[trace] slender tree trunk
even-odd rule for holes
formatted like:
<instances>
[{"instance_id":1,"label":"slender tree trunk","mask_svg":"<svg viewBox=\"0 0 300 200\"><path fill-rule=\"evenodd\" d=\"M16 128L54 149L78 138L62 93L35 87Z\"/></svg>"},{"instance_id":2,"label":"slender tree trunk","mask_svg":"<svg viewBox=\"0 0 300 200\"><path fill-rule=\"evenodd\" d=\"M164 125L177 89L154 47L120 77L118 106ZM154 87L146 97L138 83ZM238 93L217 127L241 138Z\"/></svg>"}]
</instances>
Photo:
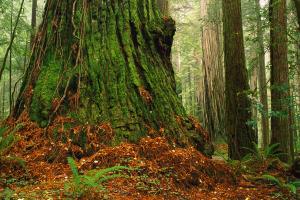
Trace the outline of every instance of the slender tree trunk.
<instances>
[{"instance_id":1,"label":"slender tree trunk","mask_svg":"<svg viewBox=\"0 0 300 200\"><path fill-rule=\"evenodd\" d=\"M258 85L258 67L255 62L253 67L250 71L250 87L251 91L257 91ZM252 106L252 122L253 120L257 122L258 120L258 111L256 106ZM249 56L251 61L256 59L256 52L252 51L251 51ZM253 123L252 126L256 134L257 136L258 134L258 128L257 123ZM253 98L255 98L254 96Z\"/></svg>"},{"instance_id":2,"label":"slender tree trunk","mask_svg":"<svg viewBox=\"0 0 300 200\"><path fill-rule=\"evenodd\" d=\"M193 105L192 90L192 80L193 82L192 76L192 72L191 65L189 65L188 68L188 73L187 82L188 80L187 86L188 84L187 93L187 97L189 110L189 114L193 115L193 109L194 111Z\"/></svg>"},{"instance_id":3,"label":"slender tree trunk","mask_svg":"<svg viewBox=\"0 0 300 200\"><path fill-rule=\"evenodd\" d=\"M12 111L12 104L13 106L12 97L12 49L11 47L9 54L9 111L10 115ZM13 40L13 10L14 8L13 1L11 1L11 7L10 24L10 40Z\"/></svg>"},{"instance_id":4,"label":"slender tree trunk","mask_svg":"<svg viewBox=\"0 0 300 200\"><path fill-rule=\"evenodd\" d=\"M297 87L298 101L297 103L298 107L298 115L300 112L300 43L296 43L298 44L295 44L296 48L296 57L295 55L296 61L297 77L296 83ZM296 141L295 139L296 143L297 144L299 142L300 136L300 129L299 131L300 124L300 120L297 120L298 124L297 122L297 128L298 126L297 130ZM295 151L297 152L298 150L296 147L299 145L297 145L295 145ZM299 35L298 38L300 39Z\"/></svg>"},{"instance_id":5,"label":"slender tree trunk","mask_svg":"<svg viewBox=\"0 0 300 200\"><path fill-rule=\"evenodd\" d=\"M114 1L100 0L91 1L87 0L72 1L48 0L46 3L44 17L35 41L33 45L33 52L20 94L14 110L13 117L18 118L23 112L28 113L31 119L44 127L51 125L58 115L72 118L77 124L86 125L109 124L113 132L113 138L109 141L113 144L123 141L135 142L148 135L159 135L167 137L172 143L182 146L193 145L199 150L207 154L211 153L211 147L207 137L197 131L195 121L188 117L176 93L175 77L170 59L171 47L175 30L174 21L170 18L162 17L158 11L155 0L118 0Z\"/></svg>"},{"instance_id":6,"label":"slender tree trunk","mask_svg":"<svg viewBox=\"0 0 300 200\"><path fill-rule=\"evenodd\" d=\"M250 152L247 148L253 148L253 143L256 143L256 136L254 131L247 123L251 118L251 103L246 93L249 88L245 58L243 35L241 12L241 4L240 0L223 0L223 9L224 31L224 43L225 77L225 99L226 103L225 126L226 133L228 133L229 157L233 159L240 159Z\"/></svg>"},{"instance_id":7,"label":"slender tree trunk","mask_svg":"<svg viewBox=\"0 0 300 200\"><path fill-rule=\"evenodd\" d=\"M294 102L294 97L291 103L291 105L294 105L292 106L290 106L289 111L289 119L290 135L290 153L291 161L294 161L294 141L296 133L295 126L295 109L294 107L295 103L297 102ZM290 90L290 94L288 95L293 96L294 96L294 95L292 91L293 90ZM290 85L292 85L291 81L290 80ZM291 87L294 88L294 87L295 86Z\"/></svg>"},{"instance_id":8,"label":"slender tree trunk","mask_svg":"<svg viewBox=\"0 0 300 200\"><path fill-rule=\"evenodd\" d=\"M293 0L296 8L297 15L298 19L297 17L298 20L299 28L300 31L300 0Z\"/></svg>"},{"instance_id":9,"label":"slender tree trunk","mask_svg":"<svg viewBox=\"0 0 300 200\"><path fill-rule=\"evenodd\" d=\"M270 35L271 71L271 98L272 114L271 121L272 135L271 142L272 144L279 143L281 151L287 155L280 157L284 161L288 161L290 157L290 138L289 115L289 104L288 100L289 94L288 70L287 51L287 29L286 6L286 0L270 0Z\"/></svg>"},{"instance_id":10,"label":"slender tree trunk","mask_svg":"<svg viewBox=\"0 0 300 200\"><path fill-rule=\"evenodd\" d=\"M5 92L6 84L5 83L7 82L3 81L3 87L2 102L2 109L3 117L5 118L6 117L5 108L5 99L6 101L5 96Z\"/></svg>"},{"instance_id":11,"label":"slender tree trunk","mask_svg":"<svg viewBox=\"0 0 300 200\"><path fill-rule=\"evenodd\" d=\"M268 114L269 112L268 106L267 85L266 77L265 58L265 51L263 33L261 14L260 11L261 9L259 0L255 0L256 9L257 13L256 12L257 24L257 40L259 49L258 54L258 78L260 102L261 103L263 107L261 115L262 140L262 144L263 148L266 148L269 144L270 137L269 118Z\"/></svg>"},{"instance_id":12,"label":"slender tree trunk","mask_svg":"<svg viewBox=\"0 0 300 200\"><path fill-rule=\"evenodd\" d=\"M203 82L204 86L204 104L205 126L209 131L212 137L216 137L224 134L224 118L223 114L225 110L224 101L225 97L224 96L225 87L224 86L224 72L222 62L219 60L223 57L220 54L220 40L219 25L209 14L210 10L214 10L216 12L213 8L219 2L212 0L201 0L201 18L204 22L202 29L202 48L203 56L202 54L204 78ZM220 12L214 15L217 15L220 17Z\"/></svg>"},{"instance_id":13,"label":"slender tree trunk","mask_svg":"<svg viewBox=\"0 0 300 200\"><path fill-rule=\"evenodd\" d=\"M167 0L157 0L157 3L160 11L164 16L168 16L170 15L169 10L169 1Z\"/></svg>"},{"instance_id":14,"label":"slender tree trunk","mask_svg":"<svg viewBox=\"0 0 300 200\"><path fill-rule=\"evenodd\" d=\"M32 0L32 6L31 21L31 31L30 46L32 49L34 40L36 29L37 13L37 0Z\"/></svg>"}]
</instances>

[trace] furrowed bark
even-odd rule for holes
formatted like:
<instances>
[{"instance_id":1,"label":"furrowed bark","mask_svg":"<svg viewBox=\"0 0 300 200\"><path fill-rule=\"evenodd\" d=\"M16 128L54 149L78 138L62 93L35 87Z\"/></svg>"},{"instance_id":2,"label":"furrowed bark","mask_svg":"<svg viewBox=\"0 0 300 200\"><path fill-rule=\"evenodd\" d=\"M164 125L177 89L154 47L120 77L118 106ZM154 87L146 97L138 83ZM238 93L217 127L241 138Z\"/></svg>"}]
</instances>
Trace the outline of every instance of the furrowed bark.
<instances>
[{"instance_id":1,"label":"furrowed bark","mask_svg":"<svg viewBox=\"0 0 300 200\"><path fill-rule=\"evenodd\" d=\"M135 142L154 130L177 144L184 146L191 144L197 147L202 152L211 150L205 144L205 139L195 130L195 126L186 114L177 94L173 69L170 60L171 48L175 31L175 22L170 18L161 18L156 5L156 0L131 0L127 1L119 0L115 1L97 0L93 1L83 0L47 0L43 21L40 28L33 46L33 53L20 94L13 115L16 119L24 111L28 111L32 120L37 122L43 127L48 126L56 116L60 115L74 118L79 124L90 124L109 123L112 127L114 134L113 144L123 141Z\"/></svg>"}]
</instances>

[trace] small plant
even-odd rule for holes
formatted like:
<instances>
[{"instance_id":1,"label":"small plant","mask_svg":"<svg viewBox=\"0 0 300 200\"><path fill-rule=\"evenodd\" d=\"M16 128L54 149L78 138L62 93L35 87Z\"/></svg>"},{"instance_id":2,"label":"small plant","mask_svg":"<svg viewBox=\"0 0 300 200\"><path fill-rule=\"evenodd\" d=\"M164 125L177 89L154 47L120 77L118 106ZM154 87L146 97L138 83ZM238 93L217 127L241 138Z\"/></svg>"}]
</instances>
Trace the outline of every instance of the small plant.
<instances>
[{"instance_id":1,"label":"small plant","mask_svg":"<svg viewBox=\"0 0 300 200\"><path fill-rule=\"evenodd\" d=\"M16 126L9 134L4 134L8 131L8 127L0 127L0 156L4 155L14 144L18 139L15 135L15 132L19 130L22 125L23 124L20 124Z\"/></svg>"},{"instance_id":2,"label":"small plant","mask_svg":"<svg viewBox=\"0 0 300 200\"><path fill-rule=\"evenodd\" d=\"M259 149L257 144L253 143L254 148L253 149L247 148L246 149L252 152L245 157L256 159L258 161L263 162L269 159L276 159L284 154L278 151L279 145L278 143L274 144L271 145L267 147L263 150Z\"/></svg>"},{"instance_id":3,"label":"small plant","mask_svg":"<svg viewBox=\"0 0 300 200\"><path fill-rule=\"evenodd\" d=\"M300 181L291 182L287 183L283 183L282 181L275 177L271 175L266 174L264 175L263 175L259 178L258 179L267 181L278 186L282 188L286 188L287 189L291 192L295 194L297 193L297 188L300 187Z\"/></svg>"},{"instance_id":4,"label":"small plant","mask_svg":"<svg viewBox=\"0 0 300 200\"><path fill-rule=\"evenodd\" d=\"M283 153L282 153L278 150L279 146L279 144L273 144L269 146L262 150L263 149L258 148L258 144L257 146L254 142L253 146L255 147L253 149L247 148L246 149L251 152L242 158L241 162L248 167L250 167L250 169L261 170L266 170L270 167L275 165L274 164L278 163L280 155L281 156L285 154Z\"/></svg>"},{"instance_id":5,"label":"small plant","mask_svg":"<svg viewBox=\"0 0 300 200\"><path fill-rule=\"evenodd\" d=\"M67 194L72 194L73 197L80 197L86 193L91 190L93 190L97 192L104 191L105 187L101 184L111 179L122 177L123 177L127 178L128 176L119 173L117 174L114 173L124 170L131 170L131 168L124 166L116 166L100 170L92 170L88 171L85 175L80 175L77 168L76 164L73 158L69 157L67 159L72 172L73 178L71 182L65 184L65 190Z\"/></svg>"},{"instance_id":6,"label":"small plant","mask_svg":"<svg viewBox=\"0 0 300 200\"><path fill-rule=\"evenodd\" d=\"M1 193L0 194L0 199L7 200L13 199L12 198L12 197L14 193L14 191L9 188L7 188Z\"/></svg>"}]
</instances>

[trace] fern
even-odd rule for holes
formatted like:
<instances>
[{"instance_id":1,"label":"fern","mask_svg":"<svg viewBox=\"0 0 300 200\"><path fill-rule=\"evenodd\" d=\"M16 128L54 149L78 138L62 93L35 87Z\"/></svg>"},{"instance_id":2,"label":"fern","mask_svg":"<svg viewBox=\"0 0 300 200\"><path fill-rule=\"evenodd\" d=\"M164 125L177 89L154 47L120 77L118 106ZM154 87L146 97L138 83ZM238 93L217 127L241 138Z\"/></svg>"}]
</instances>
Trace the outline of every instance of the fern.
<instances>
[{"instance_id":1,"label":"fern","mask_svg":"<svg viewBox=\"0 0 300 200\"><path fill-rule=\"evenodd\" d=\"M13 196L14 192L14 191L9 188L5 188L5 190L1 193L0 194L0 198L4 200L11 200Z\"/></svg>"},{"instance_id":2,"label":"fern","mask_svg":"<svg viewBox=\"0 0 300 200\"><path fill-rule=\"evenodd\" d=\"M65 185L65 189L67 192L71 190L71 194L76 195L74 196L79 197L81 196L86 192L91 189L95 189L99 191L105 190L105 188L102 184L102 183L115 178L124 177L128 177L122 174L114 174L117 172L124 170L131 170L131 168L124 166L115 166L113 167L100 170L92 170L88 171L85 175L80 175L77 168L76 164L73 158L69 157L67 159L73 175L73 181L70 182ZM108 173L113 173L111 174Z\"/></svg>"},{"instance_id":3,"label":"fern","mask_svg":"<svg viewBox=\"0 0 300 200\"><path fill-rule=\"evenodd\" d=\"M279 186L283 186L282 185L281 181L277 178L271 175L269 175L265 174L267 175L262 175L261 179L262 178L264 180L266 180L270 182Z\"/></svg>"},{"instance_id":4,"label":"fern","mask_svg":"<svg viewBox=\"0 0 300 200\"><path fill-rule=\"evenodd\" d=\"M272 159L276 159L283 155L285 155L284 153L280 153L278 149L279 147L279 143L273 144L267 147L263 150L261 150L259 149L257 144L253 143L253 149L244 147L246 148L243 149L246 149L251 153L247 154L243 159L242 157L242 161L244 160L247 162L252 160L255 159L256 161L263 162L269 159L272 163Z\"/></svg>"},{"instance_id":5,"label":"fern","mask_svg":"<svg viewBox=\"0 0 300 200\"><path fill-rule=\"evenodd\" d=\"M73 178L76 184L80 184L80 178L78 170L75 162L73 158L69 157L67 159L69 165L72 172Z\"/></svg>"},{"instance_id":6,"label":"fern","mask_svg":"<svg viewBox=\"0 0 300 200\"><path fill-rule=\"evenodd\" d=\"M4 134L8 129L8 127L0 127L0 137L2 138Z\"/></svg>"},{"instance_id":7,"label":"fern","mask_svg":"<svg viewBox=\"0 0 300 200\"><path fill-rule=\"evenodd\" d=\"M9 150L16 141L17 140L14 133L15 133L16 129L15 129L7 135L5 136L6 131L7 133L8 127L0 127L0 156L4 154L5 152Z\"/></svg>"},{"instance_id":8,"label":"fern","mask_svg":"<svg viewBox=\"0 0 300 200\"><path fill-rule=\"evenodd\" d=\"M271 175L266 175L268 174L261 176L261 179L266 180L282 188L286 188L287 189L291 192L295 194L297 193L297 188L300 187L300 181L298 181L287 183L283 183L277 178Z\"/></svg>"},{"instance_id":9,"label":"fern","mask_svg":"<svg viewBox=\"0 0 300 200\"><path fill-rule=\"evenodd\" d=\"M297 192L297 187L291 183L287 183L289 184L284 184L284 187L288 189L293 193L296 194Z\"/></svg>"},{"instance_id":10,"label":"fern","mask_svg":"<svg viewBox=\"0 0 300 200\"><path fill-rule=\"evenodd\" d=\"M273 144L265 148L265 150L263 152L264 157L267 158L279 158L279 157L287 154L283 153L280 153L278 149L279 149L280 144L278 143L274 144Z\"/></svg>"}]
</instances>

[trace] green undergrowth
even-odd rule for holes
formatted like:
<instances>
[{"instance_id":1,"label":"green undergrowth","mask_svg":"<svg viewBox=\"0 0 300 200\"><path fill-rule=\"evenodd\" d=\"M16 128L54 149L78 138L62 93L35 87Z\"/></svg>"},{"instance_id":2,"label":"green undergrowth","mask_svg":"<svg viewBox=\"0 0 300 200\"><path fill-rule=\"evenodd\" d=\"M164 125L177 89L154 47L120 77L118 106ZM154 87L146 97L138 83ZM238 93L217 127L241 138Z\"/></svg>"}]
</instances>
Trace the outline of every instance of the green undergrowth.
<instances>
[{"instance_id":1,"label":"green undergrowth","mask_svg":"<svg viewBox=\"0 0 300 200\"><path fill-rule=\"evenodd\" d=\"M103 183L109 180L117 178L125 178L129 177L123 172L125 171L132 170L131 168L124 166L116 166L104 169L94 169L89 171L82 175L79 172L75 162L73 158L69 157L68 158L68 163L71 169L73 175L72 180L71 180L65 184L65 194L70 197L77 198L79 198L86 195L90 192L104 192L107 190L106 189L103 185Z\"/></svg>"},{"instance_id":2,"label":"green undergrowth","mask_svg":"<svg viewBox=\"0 0 300 200\"><path fill-rule=\"evenodd\" d=\"M9 151L9 150L19 139L15 134L22 126L22 124L19 124L11 131L10 132L8 127L0 127L0 157L2 156Z\"/></svg>"},{"instance_id":3,"label":"green undergrowth","mask_svg":"<svg viewBox=\"0 0 300 200\"><path fill-rule=\"evenodd\" d=\"M283 189L287 189L288 190L294 194L297 194L297 189L300 188L300 181L297 181L285 182L274 176L268 174L264 174L264 175L257 177L253 177L254 182L255 181L259 181L266 182L266 183L271 185L275 185Z\"/></svg>"}]
</instances>

